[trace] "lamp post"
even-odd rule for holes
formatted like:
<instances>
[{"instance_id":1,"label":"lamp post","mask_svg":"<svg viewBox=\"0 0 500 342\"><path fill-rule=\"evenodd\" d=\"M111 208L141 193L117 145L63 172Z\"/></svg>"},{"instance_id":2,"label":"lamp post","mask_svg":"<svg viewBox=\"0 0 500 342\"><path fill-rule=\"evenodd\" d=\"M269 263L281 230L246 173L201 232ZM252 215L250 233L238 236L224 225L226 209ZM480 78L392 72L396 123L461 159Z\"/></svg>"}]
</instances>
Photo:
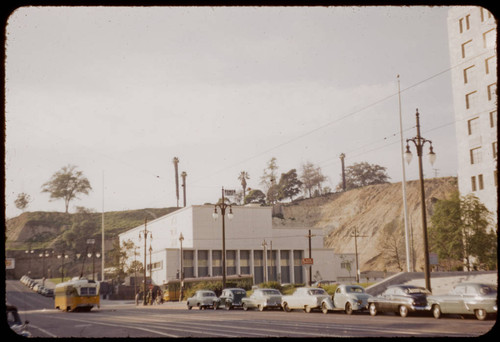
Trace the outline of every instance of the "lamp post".
<instances>
[{"instance_id":1,"label":"lamp post","mask_svg":"<svg viewBox=\"0 0 500 342\"><path fill-rule=\"evenodd\" d=\"M344 164L345 154L343 153L341 153L339 157L340 157L341 161L342 173L342 188L344 192L346 191L346 187L345 170Z\"/></svg>"},{"instance_id":2,"label":"lamp post","mask_svg":"<svg viewBox=\"0 0 500 342\"><path fill-rule=\"evenodd\" d=\"M225 213L227 208L229 207L228 219L231 220L233 217L232 208L230 204L229 205L225 203L224 194L224 189L222 186L222 198L221 203L215 205L214 209L214 213L212 215L214 220L217 220L218 216L217 209L218 206L220 208L222 216L222 268L223 276L222 283L224 289L226 286L226 263L225 240Z\"/></svg>"},{"instance_id":3,"label":"lamp post","mask_svg":"<svg viewBox=\"0 0 500 342\"><path fill-rule=\"evenodd\" d=\"M39 257L42 258L42 274L43 284L44 286L45 278L45 259L49 257L50 255L48 251L41 251L43 252L39 254Z\"/></svg>"},{"instance_id":4,"label":"lamp post","mask_svg":"<svg viewBox=\"0 0 500 342\"><path fill-rule=\"evenodd\" d=\"M146 245L148 233L150 237L150 244L152 240L152 232L147 230L147 218L145 218L144 229L144 230L139 232L139 240L141 240L141 234L144 239L144 265L143 269L144 273L143 286L144 284L143 291L144 289L143 298L143 305L147 305L146 300L146 273L147 259L146 261L147 253Z\"/></svg>"},{"instance_id":5,"label":"lamp post","mask_svg":"<svg viewBox=\"0 0 500 342\"><path fill-rule=\"evenodd\" d=\"M64 251L56 257L59 259L61 259L62 264L61 265L61 282L64 282L64 259L67 259L68 257L68 253L67 255Z\"/></svg>"},{"instance_id":6,"label":"lamp post","mask_svg":"<svg viewBox=\"0 0 500 342\"><path fill-rule=\"evenodd\" d=\"M30 247L30 249L25 251L25 252L28 256L28 274L30 277L31 273L31 260L32 256L30 255L34 254L34 249L33 251Z\"/></svg>"},{"instance_id":7,"label":"lamp post","mask_svg":"<svg viewBox=\"0 0 500 342\"><path fill-rule=\"evenodd\" d=\"M182 243L184 239L184 238L181 232L179 237L180 245L180 291L179 302L183 301L182 300L183 294L183 290L184 282L183 284L184 279L183 260L183 247Z\"/></svg>"},{"instance_id":8,"label":"lamp post","mask_svg":"<svg viewBox=\"0 0 500 342\"><path fill-rule=\"evenodd\" d=\"M420 130L419 113L417 108L416 115L416 120L417 136L406 140L407 144L406 147L405 158L408 164L412 161L412 155L408 142L413 142L417 151L419 170L419 174L421 197L422 226L423 232L424 256L425 288L431 292L429 259L429 252L427 232L427 226L425 202L425 197L424 182L422 162L422 157L423 147L425 143L430 143L429 160L432 166L436 160L436 155L433 151L432 142L420 136Z\"/></svg>"}]
</instances>

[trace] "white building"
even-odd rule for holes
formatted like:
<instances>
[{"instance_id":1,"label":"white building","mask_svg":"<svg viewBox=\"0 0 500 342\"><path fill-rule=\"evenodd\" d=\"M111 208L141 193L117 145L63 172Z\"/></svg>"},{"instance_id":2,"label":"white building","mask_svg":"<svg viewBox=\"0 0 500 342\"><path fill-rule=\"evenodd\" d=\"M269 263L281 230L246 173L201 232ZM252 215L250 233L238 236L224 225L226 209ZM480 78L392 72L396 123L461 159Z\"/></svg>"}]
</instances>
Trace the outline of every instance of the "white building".
<instances>
[{"instance_id":1,"label":"white building","mask_svg":"<svg viewBox=\"0 0 500 342\"><path fill-rule=\"evenodd\" d=\"M468 6L454 6L448 12L448 29L452 84L456 125L456 132L458 155L458 183L460 194L465 195L472 193L493 213L496 221L497 213L497 102L497 53L496 49L497 35L497 24L492 14L484 8Z\"/></svg>"},{"instance_id":2,"label":"white building","mask_svg":"<svg viewBox=\"0 0 500 342\"><path fill-rule=\"evenodd\" d=\"M256 284L269 280L275 280L284 283L307 283L309 267L302 265L303 259L309 257L309 229L287 228L272 228L272 207L236 207L231 208L234 215L231 221L225 216L226 275L251 274ZM180 263L180 237L182 233L183 265L185 278L216 276L222 275L222 215L216 221L211 217L215 206L206 205L186 207L147 223L146 228L149 232L146 244L147 255L146 262L148 271L152 263L152 280L154 284L160 285L179 277ZM324 235L321 229L311 229L311 255L314 261L312 268L312 280L330 280L355 278L355 254L335 255L332 249L323 248ZM120 245L129 240L137 247L137 256L130 255L128 259L129 264L135 259L144 264L144 224L119 235ZM266 244L267 260L264 260L264 240ZM267 265L267 275L263 273ZM148 252L151 245L152 253Z\"/></svg>"}]
</instances>

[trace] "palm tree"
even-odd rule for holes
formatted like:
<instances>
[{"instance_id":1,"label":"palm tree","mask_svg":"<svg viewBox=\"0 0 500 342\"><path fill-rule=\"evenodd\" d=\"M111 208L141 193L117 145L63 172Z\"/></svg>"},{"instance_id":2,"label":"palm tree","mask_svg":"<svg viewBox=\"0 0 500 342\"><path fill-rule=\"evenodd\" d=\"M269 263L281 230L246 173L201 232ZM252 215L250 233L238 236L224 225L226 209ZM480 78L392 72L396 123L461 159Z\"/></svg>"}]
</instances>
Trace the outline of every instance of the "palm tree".
<instances>
[{"instance_id":1,"label":"palm tree","mask_svg":"<svg viewBox=\"0 0 500 342\"><path fill-rule=\"evenodd\" d=\"M246 190L247 184L246 180L249 179L250 179L248 172L244 171L241 171L239 176L238 178L241 182L241 183L243 190L243 204L245 204Z\"/></svg>"}]
</instances>

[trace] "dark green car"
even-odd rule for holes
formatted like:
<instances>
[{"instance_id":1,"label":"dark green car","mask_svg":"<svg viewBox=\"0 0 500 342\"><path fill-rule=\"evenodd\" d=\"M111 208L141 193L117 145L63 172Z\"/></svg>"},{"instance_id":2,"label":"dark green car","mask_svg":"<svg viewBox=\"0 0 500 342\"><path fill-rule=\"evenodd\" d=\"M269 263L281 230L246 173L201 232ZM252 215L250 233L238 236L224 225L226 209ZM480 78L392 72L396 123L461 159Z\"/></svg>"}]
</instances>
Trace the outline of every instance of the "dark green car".
<instances>
[{"instance_id":1,"label":"dark green car","mask_svg":"<svg viewBox=\"0 0 500 342\"><path fill-rule=\"evenodd\" d=\"M243 303L241 299L246 297L246 291L241 288L228 288L223 290L221 295L219 296L219 300L218 305L215 305L214 308L215 310L219 308L224 308L227 310L233 309L235 307L242 307Z\"/></svg>"}]
</instances>

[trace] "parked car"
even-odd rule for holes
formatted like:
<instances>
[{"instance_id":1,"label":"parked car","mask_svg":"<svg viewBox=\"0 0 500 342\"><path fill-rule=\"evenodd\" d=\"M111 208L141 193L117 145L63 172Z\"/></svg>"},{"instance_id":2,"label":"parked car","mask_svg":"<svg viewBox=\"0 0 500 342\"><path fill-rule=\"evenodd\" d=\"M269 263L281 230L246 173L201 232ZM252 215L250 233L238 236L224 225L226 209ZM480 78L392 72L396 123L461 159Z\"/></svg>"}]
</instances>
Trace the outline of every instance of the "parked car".
<instances>
[{"instance_id":1,"label":"parked car","mask_svg":"<svg viewBox=\"0 0 500 342\"><path fill-rule=\"evenodd\" d=\"M426 297L434 318L439 318L444 314L474 315L479 320L484 320L488 314L497 314L497 286L495 285L476 283L459 283L448 294L442 295L433 295Z\"/></svg>"},{"instance_id":2,"label":"parked car","mask_svg":"<svg viewBox=\"0 0 500 342\"><path fill-rule=\"evenodd\" d=\"M46 286L41 293L43 295L47 297L53 297L54 295L54 290L50 288L46 288Z\"/></svg>"},{"instance_id":3,"label":"parked car","mask_svg":"<svg viewBox=\"0 0 500 342\"><path fill-rule=\"evenodd\" d=\"M335 308L344 310L346 314L351 314L355 311L365 310L368 309L368 299L372 297L371 295L367 294L362 286L356 285L348 285L341 284L337 288L334 294L333 299L333 303Z\"/></svg>"},{"instance_id":4,"label":"parked car","mask_svg":"<svg viewBox=\"0 0 500 342\"><path fill-rule=\"evenodd\" d=\"M373 316L380 312L394 312L399 313L401 317L406 317L409 312L429 310L426 297L431 293L423 287L421 287L410 285L391 285L382 294L376 297L372 297L368 299L368 306L370 314Z\"/></svg>"},{"instance_id":5,"label":"parked car","mask_svg":"<svg viewBox=\"0 0 500 342\"><path fill-rule=\"evenodd\" d=\"M307 287L301 287L296 289L292 295L287 295L282 297L282 304L283 308L287 313L294 309L302 309L308 313L315 309L321 309L326 314L329 310L333 310L334 306L330 296L325 290L321 288Z\"/></svg>"},{"instance_id":6,"label":"parked car","mask_svg":"<svg viewBox=\"0 0 500 342\"><path fill-rule=\"evenodd\" d=\"M245 311L249 309L253 309L257 308L260 312L266 309L281 309L282 295L280 291L276 289L266 288L256 288L250 296L242 299L242 306Z\"/></svg>"},{"instance_id":7,"label":"parked car","mask_svg":"<svg viewBox=\"0 0 500 342\"><path fill-rule=\"evenodd\" d=\"M246 291L241 288L228 288L224 289L219 297L219 302L214 307L215 311L219 307L224 307L227 311L236 307L242 307L243 302L242 301L243 298L246 297Z\"/></svg>"},{"instance_id":8,"label":"parked car","mask_svg":"<svg viewBox=\"0 0 500 342\"><path fill-rule=\"evenodd\" d=\"M17 307L12 305L7 304L6 307L6 313L7 319L9 326L15 333L25 337L31 337L31 333L29 332L28 327L29 321L22 322L22 321L18 313Z\"/></svg>"},{"instance_id":9,"label":"parked car","mask_svg":"<svg viewBox=\"0 0 500 342\"><path fill-rule=\"evenodd\" d=\"M187 307L190 311L195 306L199 308L200 310L208 307L212 307L216 306L219 300L214 292L210 290L197 290L193 296L187 299Z\"/></svg>"}]
</instances>

